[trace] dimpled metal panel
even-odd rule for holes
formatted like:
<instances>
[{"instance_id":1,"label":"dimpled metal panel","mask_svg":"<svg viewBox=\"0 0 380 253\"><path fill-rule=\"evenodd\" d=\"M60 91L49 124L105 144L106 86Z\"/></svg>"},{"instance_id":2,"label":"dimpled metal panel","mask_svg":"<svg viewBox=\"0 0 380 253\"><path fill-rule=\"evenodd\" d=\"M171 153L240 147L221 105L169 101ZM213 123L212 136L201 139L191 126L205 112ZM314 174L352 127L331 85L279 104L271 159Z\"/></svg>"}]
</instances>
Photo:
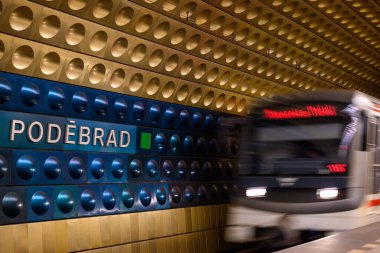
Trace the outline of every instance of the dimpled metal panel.
<instances>
[{"instance_id":1,"label":"dimpled metal panel","mask_svg":"<svg viewBox=\"0 0 380 253\"><path fill-rule=\"evenodd\" d=\"M228 176L220 170L213 172L214 168L211 164L221 164L234 163L233 145L236 137L227 137L227 150L221 148L222 142L218 142L216 137L217 120L227 116L223 113L145 99L137 99L128 95L86 88L79 89L68 84L0 72L3 83L9 83L18 97L9 96L8 89L2 89L1 96L6 97L1 104L15 104L7 110L0 111L0 116L4 124L1 129L10 133L3 135L1 143L1 173L5 194L3 206L4 223L9 223L24 212L26 221L58 219L119 213L147 211L177 207L222 203L218 197L219 189L213 182L220 178L220 188L230 180ZM116 139L117 131L112 126L118 126L130 135L128 149L123 138ZM15 185L22 191L27 191L26 198L11 191ZM181 191L175 184L182 184L187 197L181 198ZM107 137L103 136L107 129L103 122L108 122L111 129ZM129 108L121 116L120 107ZM198 181L194 181L195 173L199 173ZM189 189L195 189L193 195L189 196ZM34 185L31 190L26 185ZM202 169L194 167L200 164ZM186 119L187 124L180 123ZM154 119L154 125L149 124ZM198 185L199 181L205 183Z\"/></svg>"}]
</instances>

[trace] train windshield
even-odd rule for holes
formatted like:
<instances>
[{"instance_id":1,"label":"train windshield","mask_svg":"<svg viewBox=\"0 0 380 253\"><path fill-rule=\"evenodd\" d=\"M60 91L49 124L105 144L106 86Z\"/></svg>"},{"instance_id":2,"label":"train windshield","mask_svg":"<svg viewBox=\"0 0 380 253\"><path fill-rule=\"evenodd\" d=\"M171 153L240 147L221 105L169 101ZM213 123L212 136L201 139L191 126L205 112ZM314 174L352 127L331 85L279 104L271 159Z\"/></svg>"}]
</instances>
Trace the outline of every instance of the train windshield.
<instances>
[{"instance_id":1,"label":"train windshield","mask_svg":"<svg viewBox=\"0 0 380 253\"><path fill-rule=\"evenodd\" d=\"M285 114L277 114L276 118L272 118L274 114L269 117L259 119L246 129L239 166L239 174L244 175L267 176L271 175L275 176L300 175L310 176L327 175L347 175L348 165L347 153L352 137L356 130L356 126L357 122L355 116L349 115L342 113L325 117L304 117L300 109L300 115L292 116ZM281 119L281 115L287 117ZM288 111L293 113L295 110Z\"/></svg>"}]
</instances>

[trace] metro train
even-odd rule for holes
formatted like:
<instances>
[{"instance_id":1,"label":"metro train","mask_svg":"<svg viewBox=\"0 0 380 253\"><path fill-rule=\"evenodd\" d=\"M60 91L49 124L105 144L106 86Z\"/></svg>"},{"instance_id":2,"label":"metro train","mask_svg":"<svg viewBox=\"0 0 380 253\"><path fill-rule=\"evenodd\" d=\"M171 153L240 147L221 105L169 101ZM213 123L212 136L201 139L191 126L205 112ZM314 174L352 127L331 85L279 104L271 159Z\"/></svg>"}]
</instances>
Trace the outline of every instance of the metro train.
<instances>
[{"instance_id":1,"label":"metro train","mask_svg":"<svg viewBox=\"0 0 380 253\"><path fill-rule=\"evenodd\" d=\"M253 106L250 115L246 118L229 120L226 124L240 129L241 136L240 153L238 160L238 171L235 180L234 204L228 209L226 222L225 239L231 242L244 242L257 240L257 232L270 227L280 227L285 223L289 231L343 231L380 221L380 101L365 94L355 91L329 90L325 91L292 93L275 97L269 101L262 101Z\"/></svg>"}]
</instances>

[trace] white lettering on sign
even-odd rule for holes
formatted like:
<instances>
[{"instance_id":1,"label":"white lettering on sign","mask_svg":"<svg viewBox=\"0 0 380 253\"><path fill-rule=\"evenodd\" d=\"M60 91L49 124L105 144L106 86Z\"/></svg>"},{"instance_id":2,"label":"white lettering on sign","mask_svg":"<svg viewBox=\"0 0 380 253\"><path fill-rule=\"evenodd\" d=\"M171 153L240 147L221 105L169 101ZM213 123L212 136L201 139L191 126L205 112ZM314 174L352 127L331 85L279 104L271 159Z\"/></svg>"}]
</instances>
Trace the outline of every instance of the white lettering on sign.
<instances>
[{"instance_id":1,"label":"white lettering on sign","mask_svg":"<svg viewBox=\"0 0 380 253\"><path fill-rule=\"evenodd\" d=\"M130 143L130 132L123 130L108 129L106 130L99 127L77 126L75 121L71 120L63 126L52 123L43 123L38 121L34 121L27 125L22 120L14 119L11 120L10 129L9 140L13 142L16 140L17 136L25 138L31 142L36 143L44 140L47 144L55 144L61 141L63 144L82 145L89 145L90 143L94 146L106 147L123 148L127 148Z\"/></svg>"}]
</instances>

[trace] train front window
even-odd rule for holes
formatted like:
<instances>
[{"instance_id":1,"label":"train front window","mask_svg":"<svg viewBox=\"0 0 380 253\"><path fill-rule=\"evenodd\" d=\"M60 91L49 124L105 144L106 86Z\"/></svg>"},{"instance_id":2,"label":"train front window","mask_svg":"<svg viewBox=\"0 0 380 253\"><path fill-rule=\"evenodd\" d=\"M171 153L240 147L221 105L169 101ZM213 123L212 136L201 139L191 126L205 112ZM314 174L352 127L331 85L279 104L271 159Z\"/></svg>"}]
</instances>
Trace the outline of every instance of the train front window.
<instances>
[{"instance_id":1,"label":"train front window","mask_svg":"<svg viewBox=\"0 0 380 253\"><path fill-rule=\"evenodd\" d=\"M347 155L339 152L342 145L342 138L346 134L349 121L347 122L346 118L337 117L337 118L325 120L317 119L303 119L280 121L265 120L258 123L253 128L248 131L249 138L245 138L245 144L243 145L239 168L239 175L287 176L296 175L314 176L319 175L347 175Z\"/></svg>"}]
</instances>

